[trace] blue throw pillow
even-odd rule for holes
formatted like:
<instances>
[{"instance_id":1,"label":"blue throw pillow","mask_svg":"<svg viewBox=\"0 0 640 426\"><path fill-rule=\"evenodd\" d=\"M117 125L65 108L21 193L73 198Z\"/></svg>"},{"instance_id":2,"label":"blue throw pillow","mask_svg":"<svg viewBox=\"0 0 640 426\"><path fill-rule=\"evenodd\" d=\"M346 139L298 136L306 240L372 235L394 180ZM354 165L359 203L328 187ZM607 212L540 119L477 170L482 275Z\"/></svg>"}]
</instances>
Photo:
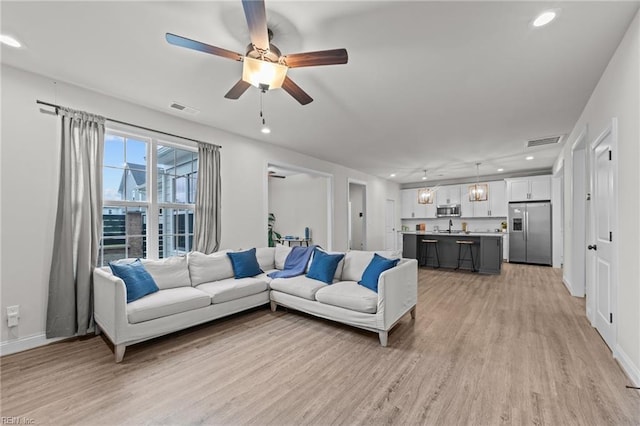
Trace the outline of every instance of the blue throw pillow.
<instances>
[{"instance_id":1,"label":"blue throw pillow","mask_svg":"<svg viewBox=\"0 0 640 426\"><path fill-rule=\"evenodd\" d=\"M306 277L324 282L328 284L332 284L337 267L340 261L344 258L344 254L329 254L316 248L313 254L313 258L308 272Z\"/></svg>"},{"instance_id":2,"label":"blue throw pillow","mask_svg":"<svg viewBox=\"0 0 640 426\"><path fill-rule=\"evenodd\" d=\"M357 283L376 292L378 291L378 280L381 273L396 266L400 259L387 259L375 253L373 258L365 270L361 279L362 280Z\"/></svg>"},{"instance_id":3,"label":"blue throw pillow","mask_svg":"<svg viewBox=\"0 0 640 426\"><path fill-rule=\"evenodd\" d=\"M236 279L251 277L261 274L263 272L260 267L256 255L256 249L254 248L249 250L238 252L227 252L232 264L234 275Z\"/></svg>"},{"instance_id":4,"label":"blue throw pillow","mask_svg":"<svg viewBox=\"0 0 640 426\"><path fill-rule=\"evenodd\" d=\"M152 276L148 273L139 259L138 259L131 263L116 263L110 262L109 265L113 274L124 281L127 295L127 303L137 300L147 295L158 291L159 289Z\"/></svg>"}]
</instances>

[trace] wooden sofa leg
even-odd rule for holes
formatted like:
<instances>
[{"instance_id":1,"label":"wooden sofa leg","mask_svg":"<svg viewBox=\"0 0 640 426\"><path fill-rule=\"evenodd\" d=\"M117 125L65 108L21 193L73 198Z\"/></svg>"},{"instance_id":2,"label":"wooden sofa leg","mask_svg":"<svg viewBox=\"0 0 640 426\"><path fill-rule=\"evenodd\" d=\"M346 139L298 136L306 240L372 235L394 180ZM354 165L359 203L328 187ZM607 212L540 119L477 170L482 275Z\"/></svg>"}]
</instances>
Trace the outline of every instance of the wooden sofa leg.
<instances>
[{"instance_id":1,"label":"wooden sofa leg","mask_svg":"<svg viewBox=\"0 0 640 426\"><path fill-rule=\"evenodd\" d=\"M120 363L123 360L126 348L127 347L123 344L119 344L121 345L116 345L114 346L115 360L116 363Z\"/></svg>"},{"instance_id":2,"label":"wooden sofa leg","mask_svg":"<svg viewBox=\"0 0 640 426\"><path fill-rule=\"evenodd\" d=\"M412 319L415 319L416 317L416 306L415 306L411 309L410 314Z\"/></svg>"},{"instance_id":3,"label":"wooden sofa leg","mask_svg":"<svg viewBox=\"0 0 640 426\"><path fill-rule=\"evenodd\" d=\"M275 301L271 300L270 303L270 308L272 312L276 312L277 308L277 305Z\"/></svg>"},{"instance_id":4,"label":"wooden sofa leg","mask_svg":"<svg viewBox=\"0 0 640 426\"><path fill-rule=\"evenodd\" d=\"M387 347L388 337L388 331L379 331L379 339L382 347Z\"/></svg>"}]
</instances>

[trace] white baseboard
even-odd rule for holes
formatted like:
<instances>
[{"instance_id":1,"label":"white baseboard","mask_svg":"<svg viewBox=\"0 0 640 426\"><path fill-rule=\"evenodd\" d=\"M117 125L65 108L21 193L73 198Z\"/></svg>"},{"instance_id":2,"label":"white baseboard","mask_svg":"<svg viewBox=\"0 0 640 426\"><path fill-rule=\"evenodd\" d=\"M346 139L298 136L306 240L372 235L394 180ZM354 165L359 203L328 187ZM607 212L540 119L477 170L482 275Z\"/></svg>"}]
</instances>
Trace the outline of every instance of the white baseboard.
<instances>
[{"instance_id":1,"label":"white baseboard","mask_svg":"<svg viewBox=\"0 0 640 426\"><path fill-rule=\"evenodd\" d=\"M573 295L572 288L571 284L565 276L563 276L562 281L565 286L569 292L570 295Z\"/></svg>"},{"instance_id":2,"label":"white baseboard","mask_svg":"<svg viewBox=\"0 0 640 426\"><path fill-rule=\"evenodd\" d=\"M34 334L36 335L27 336L12 340L7 341L0 343L0 356L3 356L35 348L69 338L59 338L47 339L45 334Z\"/></svg>"},{"instance_id":3,"label":"white baseboard","mask_svg":"<svg viewBox=\"0 0 640 426\"><path fill-rule=\"evenodd\" d=\"M630 357L628 356L620 346L621 345L616 345L616 359L631 381L633 386L640 387L640 368L634 364Z\"/></svg>"}]
</instances>

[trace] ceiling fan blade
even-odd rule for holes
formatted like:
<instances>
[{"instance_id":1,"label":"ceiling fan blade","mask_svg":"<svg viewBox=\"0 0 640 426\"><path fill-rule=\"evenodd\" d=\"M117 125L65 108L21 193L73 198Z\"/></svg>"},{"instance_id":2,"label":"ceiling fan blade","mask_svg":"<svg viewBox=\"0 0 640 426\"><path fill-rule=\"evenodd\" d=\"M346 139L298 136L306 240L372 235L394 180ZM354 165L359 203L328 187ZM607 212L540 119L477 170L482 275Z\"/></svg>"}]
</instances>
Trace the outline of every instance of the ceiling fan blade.
<instances>
[{"instance_id":1,"label":"ceiling fan blade","mask_svg":"<svg viewBox=\"0 0 640 426\"><path fill-rule=\"evenodd\" d=\"M244 81L245 80L240 79L225 95L224 97L228 99L238 99L251 85L251 84Z\"/></svg>"},{"instance_id":2,"label":"ceiling fan blade","mask_svg":"<svg viewBox=\"0 0 640 426\"><path fill-rule=\"evenodd\" d=\"M301 53L285 55L283 58L284 62L288 67L293 68L312 66L343 64L348 63L348 55L346 49L332 49L334 50L329 50Z\"/></svg>"},{"instance_id":3,"label":"ceiling fan blade","mask_svg":"<svg viewBox=\"0 0 640 426\"><path fill-rule=\"evenodd\" d=\"M306 105L313 101L313 99L288 77L285 77L282 85L282 89L283 89L293 97L302 105Z\"/></svg>"},{"instance_id":4,"label":"ceiling fan blade","mask_svg":"<svg viewBox=\"0 0 640 426\"><path fill-rule=\"evenodd\" d=\"M269 41L267 23L265 5L263 0L242 0L243 7L249 30L252 44L257 48L265 51L269 49Z\"/></svg>"},{"instance_id":5,"label":"ceiling fan blade","mask_svg":"<svg viewBox=\"0 0 640 426\"><path fill-rule=\"evenodd\" d=\"M219 56L238 61L243 61L243 55L229 50L213 46L170 33L166 33L166 40L170 44L214 55Z\"/></svg>"}]
</instances>

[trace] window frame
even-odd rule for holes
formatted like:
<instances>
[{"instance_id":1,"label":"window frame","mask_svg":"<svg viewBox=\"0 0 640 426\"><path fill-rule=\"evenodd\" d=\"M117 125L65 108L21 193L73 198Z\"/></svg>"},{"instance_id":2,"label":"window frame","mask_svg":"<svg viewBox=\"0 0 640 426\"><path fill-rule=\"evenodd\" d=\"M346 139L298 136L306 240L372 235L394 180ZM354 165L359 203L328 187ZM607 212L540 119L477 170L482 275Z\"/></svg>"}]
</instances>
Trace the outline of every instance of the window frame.
<instances>
[{"instance_id":1,"label":"window frame","mask_svg":"<svg viewBox=\"0 0 640 426\"><path fill-rule=\"evenodd\" d=\"M147 215L146 232L143 236L146 240L146 259L159 259L160 248L159 243L160 236L159 227L160 223L159 218L161 209L168 209L192 211L195 219L195 203L189 203L159 202L159 192L157 187L158 171L157 152L158 146L165 146L195 153L197 158L198 149L196 144L185 141L178 141L159 137L151 132L147 134L119 128L107 127L105 131L105 138L110 135L127 139L133 139L145 142L146 146L146 201L110 200L102 199L102 212L106 206L120 208L132 207L137 208L146 208ZM101 230L100 259L104 266L103 246L104 230L104 225ZM190 234L186 232L183 234L170 234L171 238L183 236L187 242ZM103 172L105 166L103 164L99 173ZM127 239L126 230L123 238ZM191 228L191 235L195 234ZM186 200L189 201L188 194Z\"/></svg>"}]
</instances>

